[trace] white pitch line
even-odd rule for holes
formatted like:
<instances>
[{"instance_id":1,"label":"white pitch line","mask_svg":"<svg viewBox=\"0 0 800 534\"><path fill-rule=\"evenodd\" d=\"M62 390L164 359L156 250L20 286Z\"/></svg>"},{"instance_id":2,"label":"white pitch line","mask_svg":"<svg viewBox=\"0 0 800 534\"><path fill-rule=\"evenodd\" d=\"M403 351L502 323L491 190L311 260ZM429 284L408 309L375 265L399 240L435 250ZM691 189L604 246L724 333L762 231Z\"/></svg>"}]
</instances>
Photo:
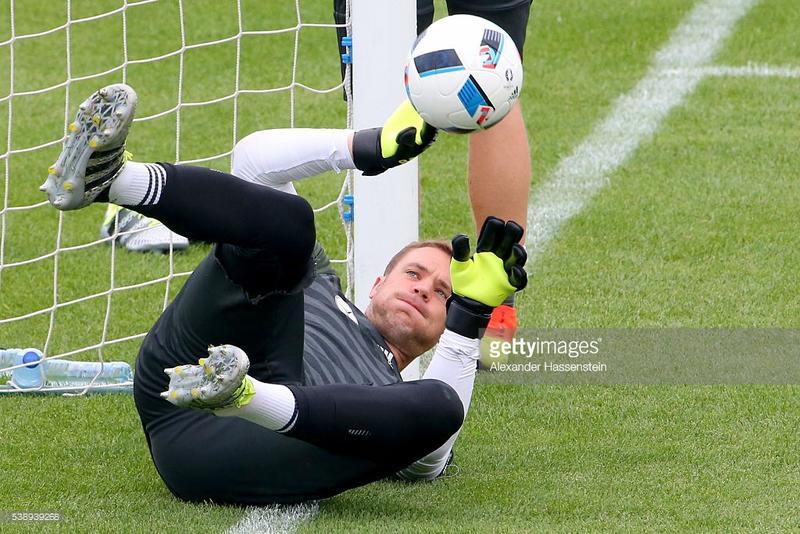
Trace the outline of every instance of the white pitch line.
<instances>
[{"instance_id":1,"label":"white pitch line","mask_svg":"<svg viewBox=\"0 0 800 534\"><path fill-rule=\"evenodd\" d=\"M313 519L319 512L318 502L308 504L286 505L279 505L260 507L248 507L246 515L235 525L227 530L225 534L286 534L295 532L301 523Z\"/></svg>"},{"instance_id":2,"label":"white pitch line","mask_svg":"<svg viewBox=\"0 0 800 534\"><path fill-rule=\"evenodd\" d=\"M550 179L532 191L528 212L528 230L526 245L532 265L565 222L582 211L594 195L609 182L609 176L637 149L641 142L651 136L670 112L695 90L704 73L699 67L707 67L739 20L756 4L758 0L706 0L698 4L674 31L665 46L657 52L645 77L627 94L617 99L611 112L569 156L561 160ZM685 72L680 77L673 74L678 70Z\"/></svg>"}]
</instances>

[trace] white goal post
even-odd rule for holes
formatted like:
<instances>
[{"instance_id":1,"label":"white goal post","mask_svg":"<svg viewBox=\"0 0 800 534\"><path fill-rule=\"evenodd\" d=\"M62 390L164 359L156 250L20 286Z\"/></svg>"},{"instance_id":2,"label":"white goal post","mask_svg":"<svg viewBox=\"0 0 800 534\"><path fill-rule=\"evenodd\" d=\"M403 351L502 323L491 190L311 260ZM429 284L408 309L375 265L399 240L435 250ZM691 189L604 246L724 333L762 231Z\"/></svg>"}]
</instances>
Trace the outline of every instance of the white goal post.
<instances>
[{"instance_id":1,"label":"white goal post","mask_svg":"<svg viewBox=\"0 0 800 534\"><path fill-rule=\"evenodd\" d=\"M416 36L416 0L351 0L353 75L353 126L356 130L381 124L405 97L403 82L403 67ZM357 173L354 184L355 215L354 220L354 266L355 304L362 309L368 304L370 287L393 255L408 243L419 238L418 163L416 159L404 165L391 169L376 177L364 177ZM419 378L419 360L415 361L402 372L405 379Z\"/></svg>"}]
</instances>

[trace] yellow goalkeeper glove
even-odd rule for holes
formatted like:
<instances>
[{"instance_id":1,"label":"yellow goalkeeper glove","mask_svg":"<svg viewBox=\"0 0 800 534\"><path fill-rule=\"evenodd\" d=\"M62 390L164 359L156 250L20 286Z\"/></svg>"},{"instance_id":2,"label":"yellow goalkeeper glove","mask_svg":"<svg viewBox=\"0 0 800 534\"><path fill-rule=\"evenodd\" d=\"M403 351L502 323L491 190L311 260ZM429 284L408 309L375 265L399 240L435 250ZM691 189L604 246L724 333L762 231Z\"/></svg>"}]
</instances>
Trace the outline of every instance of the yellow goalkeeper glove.
<instances>
[{"instance_id":1,"label":"yellow goalkeeper glove","mask_svg":"<svg viewBox=\"0 0 800 534\"><path fill-rule=\"evenodd\" d=\"M408 100L404 100L387 120L383 127L356 131L353 138L353 157L356 167L363 171L364 175L370 176L379 174L390 168L403 164L419 155L433 143L436 137L437 129L424 122Z\"/></svg>"},{"instance_id":2,"label":"yellow goalkeeper glove","mask_svg":"<svg viewBox=\"0 0 800 534\"><path fill-rule=\"evenodd\" d=\"M488 217L484 223L480 231L475 254L471 254L469 239L466 235L458 235L452 239L453 253L450 268L453 293L448 305L446 328L469 338L480 338L488 323L493 309L514 293L524 288L527 284L527 275L524 269L527 255L523 247L518 243L524 232L523 228L513 221L506 222L494 217Z\"/></svg>"}]
</instances>

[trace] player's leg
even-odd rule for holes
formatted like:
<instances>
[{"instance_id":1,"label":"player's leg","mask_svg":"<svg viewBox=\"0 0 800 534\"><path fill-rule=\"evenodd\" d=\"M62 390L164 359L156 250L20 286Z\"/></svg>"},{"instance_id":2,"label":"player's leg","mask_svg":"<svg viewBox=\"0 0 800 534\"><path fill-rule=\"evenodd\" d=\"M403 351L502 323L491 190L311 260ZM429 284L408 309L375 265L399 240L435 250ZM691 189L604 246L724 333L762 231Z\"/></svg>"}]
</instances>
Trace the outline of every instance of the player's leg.
<instances>
[{"instance_id":1,"label":"player's leg","mask_svg":"<svg viewBox=\"0 0 800 534\"><path fill-rule=\"evenodd\" d=\"M133 119L137 96L129 86L118 84L103 88L82 103L60 155L41 188L56 208L64 210L79 209L97 201L111 201L162 221L171 229L191 239L225 244L217 248L217 257L226 269L227 275L253 295L262 295L277 289L291 288L302 279L315 242L314 215L310 205L300 197L240 180L230 175L204 168L172 165L164 163L148 164L127 161L124 148L129 127Z\"/></svg>"},{"instance_id":2,"label":"player's leg","mask_svg":"<svg viewBox=\"0 0 800 534\"><path fill-rule=\"evenodd\" d=\"M200 360L197 365L187 365L165 370L170 377L169 388L161 395L176 406L212 410L221 417L240 417L270 429L310 442L332 451L386 461L393 457L409 458L409 462L436 448L440 443L426 451L430 444L444 435L442 442L459 429L463 418L463 407L458 395L450 386L437 380L412 381L377 387L364 385L338 384L308 386L300 385L279 385L262 382L247 375L249 364L247 353L231 344L208 348L208 357Z\"/></svg>"},{"instance_id":3,"label":"player's leg","mask_svg":"<svg viewBox=\"0 0 800 534\"><path fill-rule=\"evenodd\" d=\"M212 409L217 418L191 410L183 410L170 416L168 425L157 420L151 426L149 436L154 459L159 472L172 491L182 498L194 500L211 499L228 502L285 502L325 497L392 474L439 447L459 429L463 421L463 406L456 392L448 385L437 380L426 380L382 386L329 385L317 386L287 386L262 383L244 375L246 356L236 346L214 347L202 364L172 370L168 399L177 404Z\"/></svg>"},{"instance_id":4,"label":"player's leg","mask_svg":"<svg viewBox=\"0 0 800 534\"><path fill-rule=\"evenodd\" d=\"M265 443L246 433L228 436L226 426L192 426L182 415L183 411L162 399L159 394L167 388L168 378L163 369L196 362L210 344L235 343L244 348L253 356L251 372L261 379L281 383L302 383L304 322L302 289L313 274L310 252L314 241L313 216L303 217L304 208L297 213L277 200L300 199L293 195L281 193L212 171L165 166L169 171L161 201L154 206L172 206L162 218L167 224L184 225L189 235L205 235L206 239L228 240L239 244L218 244L194 271L178 295L162 314L143 342L136 364L134 397L154 462L165 481L176 494L185 498L218 498L225 495L242 495L263 502L264 486L237 488L238 484L223 484L227 480L240 480L245 485L269 449L253 450L254 443ZM180 195L193 185L219 199L224 210L195 208ZM217 181L227 179L231 188L217 189ZM247 191L254 203L238 196L237 192ZM205 439L223 439L227 439L209 447ZM185 468L198 473L186 479ZM225 467L226 458L233 458L234 465ZM238 475L239 479L225 478L225 473ZM243 458L253 459L252 465L243 464ZM175 464L174 458L181 458L185 464ZM222 462L208 467L206 462ZM227 468L240 470L228 473Z\"/></svg>"},{"instance_id":5,"label":"player's leg","mask_svg":"<svg viewBox=\"0 0 800 534\"><path fill-rule=\"evenodd\" d=\"M197 267L178 295L159 318L143 344L137 362L136 401L147 432L149 422L169 412L170 406L158 396L168 383L163 368L195 363L209 345L229 343L242 347L251 356L253 376L279 383L302 383L303 326L304 322L302 289L309 283L314 272L311 254L315 240L313 209L300 197L243 181L232 176L207 169L161 164L156 168L164 170L165 183L156 203L134 206L141 212L158 218L190 238L216 242L215 248Z\"/></svg>"},{"instance_id":6,"label":"player's leg","mask_svg":"<svg viewBox=\"0 0 800 534\"><path fill-rule=\"evenodd\" d=\"M173 230L193 239L217 243L226 243L243 249L274 250L281 260L301 258L303 265L310 256L315 239L312 208L300 197L252 184L223 173L200 167L178 166L163 163L147 164L126 161L125 143L135 110L137 97L132 88L122 83L102 88L82 103L65 141L63 150L40 189L46 192L52 205L61 210L80 209L96 201L116 203L160 220Z\"/></svg>"},{"instance_id":7,"label":"player's leg","mask_svg":"<svg viewBox=\"0 0 800 534\"><path fill-rule=\"evenodd\" d=\"M218 418L211 414L192 410L181 410L165 425L157 426L149 436L150 448L156 469L170 491L178 498L189 501L255 505L278 503L292 503L325 498L349 489L390 475L400 469L391 465L383 466L378 462L352 456L337 454L311 444L260 427L245 420L236 418Z\"/></svg>"},{"instance_id":8,"label":"player's leg","mask_svg":"<svg viewBox=\"0 0 800 534\"><path fill-rule=\"evenodd\" d=\"M519 222L522 226L526 226L528 202L531 180L531 157L526 128L520 102L518 100L505 118L489 129L471 134L469 140L468 172L467 176L468 188L476 229L480 228L486 218L492 216ZM531 0L508 0L501 2L490 0L448 0L449 14L470 14L482 17L496 23L511 36L520 54L524 58L524 47L531 4ZM509 340L516 330L517 320L512 297L504 304L495 308L486 336ZM520 242L525 241L524 234Z\"/></svg>"},{"instance_id":9,"label":"player's leg","mask_svg":"<svg viewBox=\"0 0 800 534\"><path fill-rule=\"evenodd\" d=\"M468 186L476 228L480 228L487 216L496 216L506 220L513 220L523 224L527 219L527 207L531 178L530 152L524 119L518 101L506 117L492 128L469 135ZM486 0L448 0L449 14L469 14L479 16L496 23L511 36L522 56L530 10L530 0L523 0L498 2Z\"/></svg>"},{"instance_id":10,"label":"player's leg","mask_svg":"<svg viewBox=\"0 0 800 534\"><path fill-rule=\"evenodd\" d=\"M341 401L332 405L333 399L319 399L327 403L311 422L321 418L319 429L311 431L311 439L274 432L239 417L218 417L206 412L175 408L181 412L170 417L168 423L156 422L149 437L153 458L158 471L168 487L177 496L185 500L243 504L291 503L324 498L392 475L444 443L460 425L460 401L456 398L454 403L443 394L449 387L438 381L420 381L423 385L400 384L409 394L401 398L386 387L360 387L375 394L387 391L398 398L392 405L377 401L375 396L361 397L353 408L358 411L373 410L376 424L393 425L396 442L390 442L388 447L369 447L366 432L347 432L350 428L364 430L365 421L358 421L359 427L349 427L334 418L350 408L348 400L339 395L333 396Z\"/></svg>"},{"instance_id":11,"label":"player's leg","mask_svg":"<svg viewBox=\"0 0 800 534\"><path fill-rule=\"evenodd\" d=\"M143 369L142 382L150 376L156 399L159 403L163 367L195 362L198 348L225 342L237 343L247 348L254 363L254 372L263 377L282 382L300 382L302 365L302 295L298 294L311 272L311 253L315 240L313 211L305 199L237 179L233 176L203 168L127 162L124 156L125 139L136 107L136 94L130 87L119 84L100 89L82 104L59 157L42 188L58 209L78 209L97 201L110 200L161 220L174 230L193 239L221 243L196 270L145 341L140 359L158 370ZM279 329L284 342L265 345L263 336ZM283 328L289 320L299 325L296 329Z\"/></svg>"}]
</instances>

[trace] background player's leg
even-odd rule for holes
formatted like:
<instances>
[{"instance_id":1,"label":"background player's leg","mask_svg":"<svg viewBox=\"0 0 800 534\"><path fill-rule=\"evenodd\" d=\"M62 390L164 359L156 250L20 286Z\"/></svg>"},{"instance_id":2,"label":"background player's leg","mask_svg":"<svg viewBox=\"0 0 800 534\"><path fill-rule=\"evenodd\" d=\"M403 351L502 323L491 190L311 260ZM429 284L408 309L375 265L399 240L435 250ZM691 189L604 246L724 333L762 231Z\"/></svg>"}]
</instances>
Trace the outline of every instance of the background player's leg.
<instances>
[{"instance_id":1,"label":"background player's leg","mask_svg":"<svg viewBox=\"0 0 800 534\"><path fill-rule=\"evenodd\" d=\"M493 216L515 221L526 227L531 178L531 157L525 122L518 100L507 116L490 129L470 134L469 147L467 183L476 229L480 229L486 217ZM524 59L524 47L532 0L519 0L515 3L510 1L505 3L507 7L498 8L494 0L473 0L463 3L459 0L447 0L449 14L471 14L490 20L505 30L512 38L520 54ZM516 331L517 320L513 294L503 305L495 308L486 332L488 338L511 339ZM524 244L525 237L524 233L520 241Z\"/></svg>"},{"instance_id":2,"label":"background player's leg","mask_svg":"<svg viewBox=\"0 0 800 534\"><path fill-rule=\"evenodd\" d=\"M421 34L432 23L434 16L434 5L433 0L417 0L417 35Z\"/></svg>"},{"instance_id":3,"label":"background player's leg","mask_svg":"<svg viewBox=\"0 0 800 534\"><path fill-rule=\"evenodd\" d=\"M519 102L517 102L506 117L490 129L474 133L469 138L468 187L476 228L480 228L486 218L492 216L519 222L522 226L526 226L528 201L530 191L531 173L530 152L525 125Z\"/></svg>"},{"instance_id":4,"label":"background player's leg","mask_svg":"<svg viewBox=\"0 0 800 534\"><path fill-rule=\"evenodd\" d=\"M471 134L469 140L468 186L476 229L480 228L487 216L495 216L507 220L513 220L525 226L531 178L530 150L524 120L519 101L505 118L490 129ZM448 10L450 14L471 14L487 19L501 27L511 36L522 57L523 53L531 1L522 0L512 7L499 9L492 0L471 0L465 4L455 0L448 0Z\"/></svg>"}]
</instances>

